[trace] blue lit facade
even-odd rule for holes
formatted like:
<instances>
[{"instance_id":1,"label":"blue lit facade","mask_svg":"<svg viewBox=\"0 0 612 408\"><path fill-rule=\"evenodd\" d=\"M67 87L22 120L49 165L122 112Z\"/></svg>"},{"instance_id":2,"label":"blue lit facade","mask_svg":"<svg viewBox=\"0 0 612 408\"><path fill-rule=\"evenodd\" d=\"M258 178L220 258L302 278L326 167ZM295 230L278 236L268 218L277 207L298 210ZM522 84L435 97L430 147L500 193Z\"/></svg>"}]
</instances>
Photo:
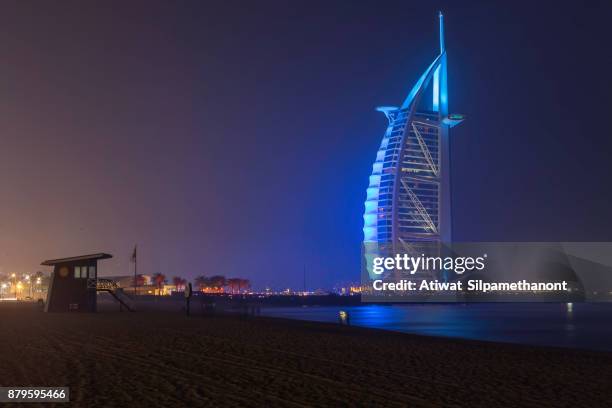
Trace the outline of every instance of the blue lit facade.
<instances>
[{"instance_id":1,"label":"blue lit facade","mask_svg":"<svg viewBox=\"0 0 612 408\"><path fill-rule=\"evenodd\" d=\"M409 250L419 243L451 242L450 153L449 129L462 121L462 115L448 115L447 72L447 59L444 41L443 15L439 13L440 53L420 77L400 107L380 107L376 109L386 115L388 124L375 160L367 192L363 227L366 258L382 251Z\"/></svg>"}]
</instances>

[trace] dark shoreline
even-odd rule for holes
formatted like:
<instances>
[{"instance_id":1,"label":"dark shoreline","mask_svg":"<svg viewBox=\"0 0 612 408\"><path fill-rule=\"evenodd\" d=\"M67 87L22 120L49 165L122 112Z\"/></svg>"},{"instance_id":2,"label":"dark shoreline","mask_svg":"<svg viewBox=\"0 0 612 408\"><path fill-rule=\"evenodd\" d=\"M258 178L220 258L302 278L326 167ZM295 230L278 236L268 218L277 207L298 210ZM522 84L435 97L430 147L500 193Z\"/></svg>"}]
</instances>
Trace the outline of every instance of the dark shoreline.
<instances>
[{"instance_id":1,"label":"dark shoreline","mask_svg":"<svg viewBox=\"0 0 612 408\"><path fill-rule=\"evenodd\" d=\"M428 339L433 342L437 341L463 343L474 346L489 346L494 345L514 347L529 349L540 348L544 350L556 350L560 352L566 352L593 353L606 355L612 358L612 351L591 349L575 347L551 346L547 345L529 344L515 342L505 341L483 340L460 337L444 336L438 336L414 333L404 332L397 330L359 326L342 326L336 323L307 320L294 319L282 317L270 316L244 316L238 315L227 314L219 316L242 318L240 319L256 319L260 321L270 320L275 321L284 325L296 325L296 327L302 327L307 328L309 323L315 326L323 325L327 325L331 327L346 327L357 332L361 331L365 334L369 333L371 335L375 334L396 335Z\"/></svg>"},{"instance_id":2,"label":"dark shoreline","mask_svg":"<svg viewBox=\"0 0 612 408\"><path fill-rule=\"evenodd\" d=\"M469 302L465 303L449 302L376 303L320 304L302 304L266 302L251 302L249 297L243 298L213 295L193 297L191 311L192 315L221 314L276 317L291 320L339 323L340 315L345 313L352 325L388 331L454 339L469 339L495 343L520 344L567 349L592 350L611 352L612 331L595 325L584 316L596 317L601 322L609 321L612 316L612 302L588 302L583 305L573 304L574 319L565 302ZM178 297L140 297L134 304L134 308L139 311L178 312L184 311L185 299ZM387 317L381 317L380 324L373 321L368 310L372 306L377 307L401 308L387 312L377 311ZM479 319L486 319L490 331L467 332L458 328L464 325L468 328L475 324L479 327ZM449 311L457 315L454 327L449 321L438 321L435 316ZM425 308L424 314L431 316L426 320L416 318L407 310L418 311L421 306ZM104 302L103 310L116 310L115 302ZM496 324L496 316L509 320L503 325ZM578 325L578 330L565 328L569 325ZM413 316L404 321L404 313ZM601 304L604 309L592 309ZM533 320L534 313L542 316Z\"/></svg>"}]
</instances>

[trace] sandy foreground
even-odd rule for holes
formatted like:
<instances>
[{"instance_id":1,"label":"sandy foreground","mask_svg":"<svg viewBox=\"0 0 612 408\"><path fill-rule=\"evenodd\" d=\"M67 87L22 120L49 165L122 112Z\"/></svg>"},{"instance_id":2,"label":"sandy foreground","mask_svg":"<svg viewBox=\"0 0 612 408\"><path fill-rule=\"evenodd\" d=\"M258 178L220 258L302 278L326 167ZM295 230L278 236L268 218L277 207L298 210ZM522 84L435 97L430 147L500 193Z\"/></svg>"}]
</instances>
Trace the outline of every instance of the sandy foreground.
<instances>
[{"instance_id":1,"label":"sandy foreground","mask_svg":"<svg viewBox=\"0 0 612 408\"><path fill-rule=\"evenodd\" d=\"M178 313L156 312L77 314L44 314L30 304L0 304L0 386L69 386L73 406L356 406L533 406L612 407L612 353L592 352L434 338L325 324L265 318L233 317L186 317Z\"/></svg>"}]
</instances>

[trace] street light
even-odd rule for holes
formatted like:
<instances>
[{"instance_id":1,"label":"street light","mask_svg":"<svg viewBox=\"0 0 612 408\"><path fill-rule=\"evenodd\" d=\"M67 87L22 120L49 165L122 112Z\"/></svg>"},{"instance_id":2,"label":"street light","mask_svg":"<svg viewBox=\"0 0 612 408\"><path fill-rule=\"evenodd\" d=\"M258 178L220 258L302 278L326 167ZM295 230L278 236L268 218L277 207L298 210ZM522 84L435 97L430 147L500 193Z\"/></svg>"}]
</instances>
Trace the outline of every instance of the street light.
<instances>
[{"instance_id":1,"label":"street light","mask_svg":"<svg viewBox=\"0 0 612 408\"><path fill-rule=\"evenodd\" d=\"M29 275L25 275L25 279L26 281L29 285L29 296L31 299L32 293L32 283Z\"/></svg>"},{"instance_id":2,"label":"street light","mask_svg":"<svg viewBox=\"0 0 612 408\"><path fill-rule=\"evenodd\" d=\"M41 281L42 283L41 277L37 277L36 282L36 293L40 294L36 296L40 296L41 288Z\"/></svg>"}]
</instances>

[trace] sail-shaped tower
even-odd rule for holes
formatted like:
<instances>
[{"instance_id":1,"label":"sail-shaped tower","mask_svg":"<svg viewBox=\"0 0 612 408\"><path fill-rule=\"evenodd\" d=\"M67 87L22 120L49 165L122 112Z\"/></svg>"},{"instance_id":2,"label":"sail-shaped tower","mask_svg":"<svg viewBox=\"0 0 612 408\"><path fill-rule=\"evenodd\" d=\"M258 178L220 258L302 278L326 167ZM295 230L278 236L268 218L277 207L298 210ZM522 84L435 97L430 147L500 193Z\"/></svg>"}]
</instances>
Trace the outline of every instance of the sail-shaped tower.
<instances>
[{"instance_id":1,"label":"sail-shaped tower","mask_svg":"<svg viewBox=\"0 0 612 408\"><path fill-rule=\"evenodd\" d=\"M447 56L445 47L443 14L439 13L440 52L418 79L400 107L382 107L376 108L388 118L388 124L375 160L367 192L363 227L366 260L381 251L387 252L410 251L421 243L450 243L452 239L451 214L450 153L449 129L462 121L464 116L448 113L447 70Z\"/></svg>"}]
</instances>

